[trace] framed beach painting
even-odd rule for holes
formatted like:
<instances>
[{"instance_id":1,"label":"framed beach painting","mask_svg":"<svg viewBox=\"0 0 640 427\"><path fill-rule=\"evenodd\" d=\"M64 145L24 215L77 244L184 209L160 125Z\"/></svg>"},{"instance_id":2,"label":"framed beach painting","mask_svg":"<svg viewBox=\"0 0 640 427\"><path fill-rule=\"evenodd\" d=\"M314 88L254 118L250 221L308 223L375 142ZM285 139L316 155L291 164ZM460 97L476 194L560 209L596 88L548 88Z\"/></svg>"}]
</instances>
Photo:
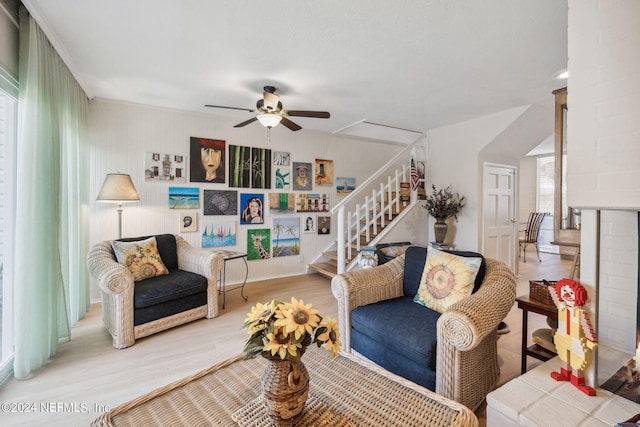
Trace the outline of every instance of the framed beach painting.
<instances>
[{"instance_id":1,"label":"framed beach painting","mask_svg":"<svg viewBox=\"0 0 640 427\"><path fill-rule=\"evenodd\" d=\"M272 219L272 230L271 234L272 238L272 251L273 257L280 257L298 255L300 254L300 219L297 217L278 217Z\"/></svg>"},{"instance_id":2,"label":"framed beach painting","mask_svg":"<svg viewBox=\"0 0 640 427\"><path fill-rule=\"evenodd\" d=\"M199 209L199 188L185 187L169 187L168 192L168 203L170 209Z\"/></svg>"}]
</instances>

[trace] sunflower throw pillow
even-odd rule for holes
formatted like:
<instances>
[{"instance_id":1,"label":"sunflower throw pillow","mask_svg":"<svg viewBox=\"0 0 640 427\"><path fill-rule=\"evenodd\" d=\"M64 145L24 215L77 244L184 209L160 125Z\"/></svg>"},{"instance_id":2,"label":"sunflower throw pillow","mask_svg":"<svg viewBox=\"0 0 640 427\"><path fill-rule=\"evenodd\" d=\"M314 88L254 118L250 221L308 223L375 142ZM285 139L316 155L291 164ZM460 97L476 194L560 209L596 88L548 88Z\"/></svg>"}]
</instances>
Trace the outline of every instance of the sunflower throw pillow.
<instances>
[{"instance_id":1,"label":"sunflower throw pillow","mask_svg":"<svg viewBox=\"0 0 640 427\"><path fill-rule=\"evenodd\" d=\"M428 247L426 261L418 291L414 298L414 302L425 306L442 313L452 304L470 295L473 291L475 279L482 262L482 257L463 257Z\"/></svg>"},{"instance_id":2,"label":"sunflower throw pillow","mask_svg":"<svg viewBox=\"0 0 640 427\"><path fill-rule=\"evenodd\" d=\"M113 241L112 246L118 262L126 266L132 273L135 281L139 281L153 277L163 275L169 273L159 254L155 237L144 240L129 242Z\"/></svg>"}]
</instances>

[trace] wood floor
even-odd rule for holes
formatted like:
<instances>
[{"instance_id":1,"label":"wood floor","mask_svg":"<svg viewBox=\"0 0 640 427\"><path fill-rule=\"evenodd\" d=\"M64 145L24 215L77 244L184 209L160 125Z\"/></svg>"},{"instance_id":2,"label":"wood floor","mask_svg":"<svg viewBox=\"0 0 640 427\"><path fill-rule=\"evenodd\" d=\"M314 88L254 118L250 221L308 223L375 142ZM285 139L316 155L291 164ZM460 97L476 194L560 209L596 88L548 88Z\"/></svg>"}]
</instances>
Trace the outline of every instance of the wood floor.
<instances>
[{"instance_id":1,"label":"wood floor","mask_svg":"<svg viewBox=\"0 0 640 427\"><path fill-rule=\"evenodd\" d=\"M254 303L276 299L289 300L292 295L311 304L324 316L337 317L337 306L330 290L330 280L318 274L312 274L251 283L244 288L249 302L242 301L238 290L227 293L226 307L218 318L200 320L140 340L131 348L116 350L111 345L111 338L102 326L100 305L91 306L87 316L73 328L72 340L60 345L58 353L46 366L33 374L31 378L21 381L10 379L0 389L0 426L87 426L104 411L143 394L206 368L241 352L246 338L246 330L241 329L246 314ZM498 340L501 369L500 385L520 374L521 312L514 306L506 319L511 331ZM541 264L529 253L528 263L520 263L520 276L518 282L518 295L528 294L528 280L535 279L556 280L569 274L571 262L560 260L558 255L542 254ZM545 326L542 316L531 315L529 321L530 331ZM484 406L476 411L482 426L487 425ZM6 413L7 407L14 410L22 409L21 413ZM530 367L541 363L530 359ZM48 411L41 410L46 405Z\"/></svg>"}]
</instances>

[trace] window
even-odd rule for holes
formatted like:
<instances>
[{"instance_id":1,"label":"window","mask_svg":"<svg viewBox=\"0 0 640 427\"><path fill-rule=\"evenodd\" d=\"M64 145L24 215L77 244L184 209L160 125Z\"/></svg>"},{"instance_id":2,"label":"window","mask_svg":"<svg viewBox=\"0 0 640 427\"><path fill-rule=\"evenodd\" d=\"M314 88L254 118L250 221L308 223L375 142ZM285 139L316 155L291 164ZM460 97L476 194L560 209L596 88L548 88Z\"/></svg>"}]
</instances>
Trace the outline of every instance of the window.
<instances>
[{"instance_id":1,"label":"window","mask_svg":"<svg viewBox=\"0 0 640 427\"><path fill-rule=\"evenodd\" d=\"M537 194L536 209L540 212L548 212L552 215L546 217L543 221L539 236L539 247L540 251L555 253L559 253L559 246L549 244L554 238L554 213L555 181L555 164L554 155L538 157L537 162ZM563 183L566 183L566 153L563 156Z\"/></svg>"},{"instance_id":2,"label":"window","mask_svg":"<svg viewBox=\"0 0 640 427\"><path fill-rule=\"evenodd\" d=\"M17 101L5 92L0 89L0 383L8 377L12 370L13 348L13 310L12 303L13 299L12 260L13 249L11 245L13 241L13 226L14 174L13 165L15 165L14 156L16 140L16 117Z\"/></svg>"}]
</instances>

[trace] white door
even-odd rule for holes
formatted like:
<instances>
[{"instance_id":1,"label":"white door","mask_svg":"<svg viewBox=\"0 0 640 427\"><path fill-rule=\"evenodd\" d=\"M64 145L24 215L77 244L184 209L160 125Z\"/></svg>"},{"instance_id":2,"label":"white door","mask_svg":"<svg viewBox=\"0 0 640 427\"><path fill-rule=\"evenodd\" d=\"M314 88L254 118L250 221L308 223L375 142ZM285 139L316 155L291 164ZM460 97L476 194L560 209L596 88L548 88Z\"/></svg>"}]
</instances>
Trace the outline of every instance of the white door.
<instances>
[{"instance_id":1,"label":"white door","mask_svg":"<svg viewBox=\"0 0 640 427\"><path fill-rule=\"evenodd\" d=\"M498 165L485 163L483 169L483 256L493 258L505 262L516 273L517 248L516 246L517 226L515 210L516 167L512 166Z\"/></svg>"}]
</instances>

